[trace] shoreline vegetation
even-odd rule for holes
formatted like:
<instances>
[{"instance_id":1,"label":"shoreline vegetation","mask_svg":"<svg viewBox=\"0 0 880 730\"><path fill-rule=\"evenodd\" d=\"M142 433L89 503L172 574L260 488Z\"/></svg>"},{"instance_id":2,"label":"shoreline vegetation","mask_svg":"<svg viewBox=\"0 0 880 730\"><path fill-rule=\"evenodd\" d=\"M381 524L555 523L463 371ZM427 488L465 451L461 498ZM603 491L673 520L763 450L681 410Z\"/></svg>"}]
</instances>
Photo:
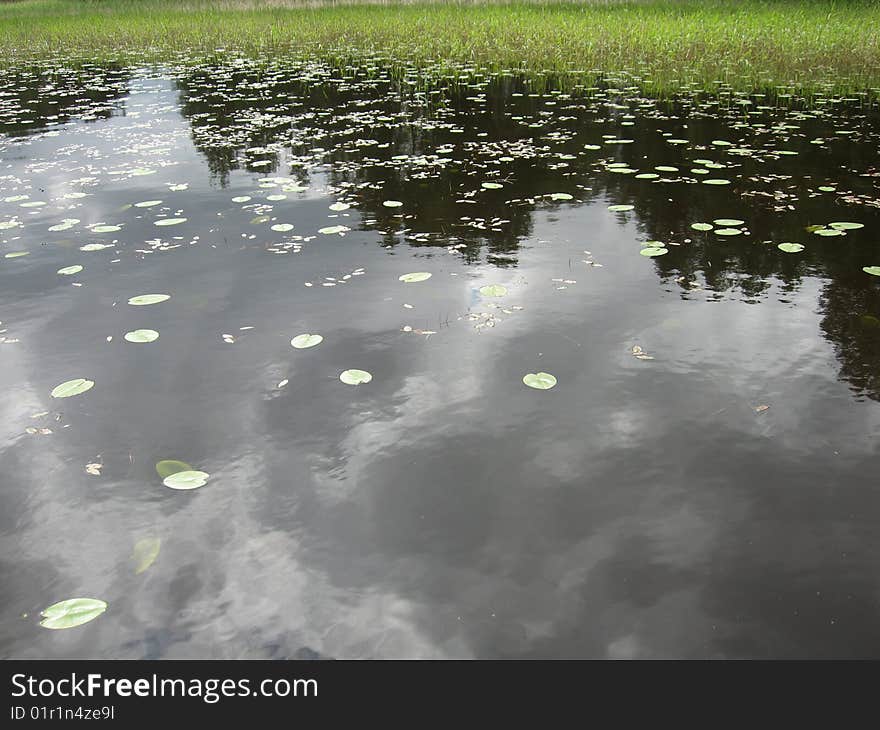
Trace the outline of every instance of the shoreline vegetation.
<instances>
[{"instance_id":1,"label":"shoreline vegetation","mask_svg":"<svg viewBox=\"0 0 880 730\"><path fill-rule=\"evenodd\" d=\"M7 0L0 2L0 62L7 65L46 60L174 62L232 53L274 60L290 56L335 62L370 55L415 66L471 65L492 71L575 73L594 76L605 74L659 94L687 89L713 91L721 86L732 91L788 90L800 94L880 94L880 3L863 0L590 0L578 3L540 2L417 2L257 0Z\"/></svg>"}]
</instances>

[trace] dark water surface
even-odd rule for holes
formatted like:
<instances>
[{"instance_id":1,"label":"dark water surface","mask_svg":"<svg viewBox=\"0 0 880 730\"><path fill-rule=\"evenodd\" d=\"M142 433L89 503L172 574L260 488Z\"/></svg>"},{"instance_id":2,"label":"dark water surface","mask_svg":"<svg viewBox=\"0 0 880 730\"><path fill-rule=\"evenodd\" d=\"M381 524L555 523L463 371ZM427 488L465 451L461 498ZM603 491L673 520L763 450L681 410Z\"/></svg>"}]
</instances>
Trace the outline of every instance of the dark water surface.
<instances>
[{"instance_id":1,"label":"dark water surface","mask_svg":"<svg viewBox=\"0 0 880 730\"><path fill-rule=\"evenodd\" d=\"M101 67L6 70L0 81L0 404L0 655L7 657L185 658L190 657L880 657L880 279L862 268L880 264L880 117L863 99L826 99L807 109L792 98L688 96L663 104L628 91L463 71L444 78L392 75L381 67L261 67L236 61L209 67L157 70ZM58 632L39 627L39 611L58 600L80 596L104 599L108 611L84 626ZM211 475L199 490L169 490L154 466L175 458ZM49 396L55 386L76 377L95 381L92 390L66 399ZM558 378L550 391L525 387L522 376L543 370ZM371 372L371 382L351 387L338 378L349 367ZM123 334L143 327L160 332L154 343L127 343ZM290 347L300 333L320 333L325 340L309 350ZM864 224L827 236L806 229L833 222ZM130 296L170 293L163 303L131 307ZM665 243L666 255L639 255L649 240ZM411 271L433 275L417 284L398 280ZM144 544L160 550L144 570ZM806 247L792 254L776 248L785 241Z\"/></svg>"}]
</instances>

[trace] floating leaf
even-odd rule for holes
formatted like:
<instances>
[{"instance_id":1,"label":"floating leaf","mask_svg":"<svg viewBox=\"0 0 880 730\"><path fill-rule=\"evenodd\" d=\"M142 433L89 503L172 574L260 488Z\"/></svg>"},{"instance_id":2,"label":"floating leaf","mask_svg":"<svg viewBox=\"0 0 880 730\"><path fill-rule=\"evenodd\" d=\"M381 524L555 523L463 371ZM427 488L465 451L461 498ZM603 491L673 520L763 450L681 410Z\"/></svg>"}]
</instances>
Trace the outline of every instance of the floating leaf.
<instances>
[{"instance_id":1,"label":"floating leaf","mask_svg":"<svg viewBox=\"0 0 880 730\"><path fill-rule=\"evenodd\" d=\"M724 179L707 179L703 180L703 184L720 186L722 185L726 185L730 184L730 180Z\"/></svg>"},{"instance_id":2,"label":"floating leaf","mask_svg":"<svg viewBox=\"0 0 880 730\"><path fill-rule=\"evenodd\" d=\"M318 334L310 334L301 334L294 337L291 341L292 346L297 349L305 349L313 347L321 343L324 338Z\"/></svg>"},{"instance_id":3,"label":"floating leaf","mask_svg":"<svg viewBox=\"0 0 880 730\"><path fill-rule=\"evenodd\" d=\"M627 204L619 204L615 205L608 206L608 210L611 212L624 212L633 210L635 206Z\"/></svg>"},{"instance_id":4,"label":"floating leaf","mask_svg":"<svg viewBox=\"0 0 880 730\"><path fill-rule=\"evenodd\" d=\"M100 250L113 247L111 244L89 243L91 244L86 244L80 247L81 252L82 251L88 252Z\"/></svg>"},{"instance_id":5,"label":"floating leaf","mask_svg":"<svg viewBox=\"0 0 880 730\"><path fill-rule=\"evenodd\" d=\"M14 252L6 253L4 257L8 259L19 258L30 254L28 251L18 251Z\"/></svg>"},{"instance_id":6,"label":"floating leaf","mask_svg":"<svg viewBox=\"0 0 880 730\"><path fill-rule=\"evenodd\" d=\"M401 207L404 204L400 201L392 200L387 200L382 203L384 207L393 208Z\"/></svg>"},{"instance_id":7,"label":"floating leaf","mask_svg":"<svg viewBox=\"0 0 880 730\"><path fill-rule=\"evenodd\" d=\"M861 269L866 273L876 276L880 276L880 266L868 266Z\"/></svg>"},{"instance_id":8,"label":"floating leaf","mask_svg":"<svg viewBox=\"0 0 880 730\"><path fill-rule=\"evenodd\" d=\"M805 248L802 244L796 243L781 243L776 247L786 253L797 253L801 251Z\"/></svg>"},{"instance_id":9,"label":"floating leaf","mask_svg":"<svg viewBox=\"0 0 880 730\"><path fill-rule=\"evenodd\" d=\"M319 229L319 233L327 235L334 234L343 234L346 232L352 230L348 227L343 225L336 225Z\"/></svg>"},{"instance_id":10,"label":"floating leaf","mask_svg":"<svg viewBox=\"0 0 880 730\"><path fill-rule=\"evenodd\" d=\"M121 226L117 225L99 225L91 227L91 231L95 233L104 233L115 232L121 230Z\"/></svg>"},{"instance_id":11,"label":"floating leaf","mask_svg":"<svg viewBox=\"0 0 880 730\"><path fill-rule=\"evenodd\" d=\"M507 288L502 285L493 284L491 285L486 285L480 288L479 291L481 295L491 297L500 297L505 296L508 292Z\"/></svg>"},{"instance_id":12,"label":"floating leaf","mask_svg":"<svg viewBox=\"0 0 880 730\"><path fill-rule=\"evenodd\" d=\"M350 208L350 204L342 202L337 202L330 205L329 209L333 211L338 212L344 211Z\"/></svg>"},{"instance_id":13,"label":"floating leaf","mask_svg":"<svg viewBox=\"0 0 880 730\"><path fill-rule=\"evenodd\" d=\"M271 230L278 232L287 232L294 229L294 224L284 223L276 224L271 226Z\"/></svg>"},{"instance_id":14,"label":"floating leaf","mask_svg":"<svg viewBox=\"0 0 880 730\"><path fill-rule=\"evenodd\" d=\"M697 223L693 223L690 227L695 230L700 231L710 231L713 229L713 225L708 223L698 222Z\"/></svg>"},{"instance_id":15,"label":"floating leaf","mask_svg":"<svg viewBox=\"0 0 880 730\"><path fill-rule=\"evenodd\" d=\"M169 294L145 294L133 297L128 300L128 304L135 306L142 306L149 305L166 301L171 298Z\"/></svg>"},{"instance_id":16,"label":"floating leaf","mask_svg":"<svg viewBox=\"0 0 880 730\"><path fill-rule=\"evenodd\" d=\"M101 600L89 598L72 598L55 603L42 611L40 625L50 629L65 629L75 627L93 620L107 609L107 603Z\"/></svg>"},{"instance_id":17,"label":"floating leaf","mask_svg":"<svg viewBox=\"0 0 880 730\"><path fill-rule=\"evenodd\" d=\"M139 208L146 208L153 207L162 203L162 200L149 200L140 202L134 204L134 207Z\"/></svg>"},{"instance_id":18,"label":"floating leaf","mask_svg":"<svg viewBox=\"0 0 880 730\"><path fill-rule=\"evenodd\" d=\"M723 227L727 227L740 226L744 224L744 221L737 219L725 219L716 219L713 221L715 225Z\"/></svg>"},{"instance_id":19,"label":"floating leaf","mask_svg":"<svg viewBox=\"0 0 880 730\"><path fill-rule=\"evenodd\" d=\"M157 558L160 551L161 543L161 538L144 538L135 543L132 557L135 564L135 574L140 574L149 568Z\"/></svg>"},{"instance_id":20,"label":"floating leaf","mask_svg":"<svg viewBox=\"0 0 880 730\"><path fill-rule=\"evenodd\" d=\"M537 373L528 373L523 378L523 383L529 387L544 390L552 388L558 383L556 377L551 374L544 372L539 372Z\"/></svg>"},{"instance_id":21,"label":"floating leaf","mask_svg":"<svg viewBox=\"0 0 880 730\"><path fill-rule=\"evenodd\" d=\"M571 194L558 192L556 193L551 193L550 196L551 200L558 201L566 201L574 199Z\"/></svg>"},{"instance_id":22,"label":"floating leaf","mask_svg":"<svg viewBox=\"0 0 880 730\"><path fill-rule=\"evenodd\" d=\"M243 203L247 202L251 200L251 196L245 196L238 196L231 198L232 202L239 203Z\"/></svg>"},{"instance_id":23,"label":"floating leaf","mask_svg":"<svg viewBox=\"0 0 880 730\"><path fill-rule=\"evenodd\" d=\"M153 223L157 226L172 226L180 224L185 222L189 219L185 218L166 218L157 220Z\"/></svg>"},{"instance_id":24,"label":"floating leaf","mask_svg":"<svg viewBox=\"0 0 880 730\"><path fill-rule=\"evenodd\" d=\"M73 275L83 270L83 265L72 265L58 270L56 274L63 275Z\"/></svg>"},{"instance_id":25,"label":"floating leaf","mask_svg":"<svg viewBox=\"0 0 880 730\"><path fill-rule=\"evenodd\" d=\"M372 380L372 375L367 371L356 369L349 369L342 372L339 377L343 383L351 385L358 385L368 383Z\"/></svg>"},{"instance_id":26,"label":"floating leaf","mask_svg":"<svg viewBox=\"0 0 880 730\"><path fill-rule=\"evenodd\" d=\"M643 256L650 257L654 257L664 255L668 253L668 248L661 246L648 246L641 249L639 253Z\"/></svg>"},{"instance_id":27,"label":"floating leaf","mask_svg":"<svg viewBox=\"0 0 880 730\"><path fill-rule=\"evenodd\" d=\"M127 332L124 336L124 340L134 343L147 343L155 341L159 337L159 333L157 331L150 329L139 329L137 330Z\"/></svg>"},{"instance_id":28,"label":"floating leaf","mask_svg":"<svg viewBox=\"0 0 880 730\"><path fill-rule=\"evenodd\" d=\"M424 281L431 278L432 274L428 272L414 272L401 275L398 280L407 283L415 283Z\"/></svg>"},{"instance_id":29,"label":"floating leaf","mask_svg":"<svg viewBox=\"0 0 880 730\"><path fill-rule=\"evenodd\" d=\"M725 236L735 236L740 235L744 232L740 229L736 228L721 228L715 230L716 235Z\"/></svg>"},{"instance_id":30,"label":"floating leaf","mask_svg":"<svg viewBox=\"0 0 880 730\"><path fill-rule=\"evenodd\" d=\"M847 235L844 231L836 228L826 228L820 227L812 231L814 234L825 237L834 237Z\"/></svg>"},{"instance_id":31,"label":"floating leaf","mask_svg":"<svg viewBox=\"0 0 880 730\"><path fill-rule=\"evenodd\" d=\"M837 230L841 231L850 230L855 230L863 228L865 224L853 222L833 222L828 224L828 227Z\"/></svg>"},{"instance_id":32,"label":"floating leaf","mask_svg":"<svg viewBox=\"0 0 880 730\"><path fill-rule=\"evenodd\" d=\"M163 479L163 485L172 489L179 490L192 490L204 486L210 475L202 471L194 470L185 470L171 474Z\"/></svg>"},{"instance_id":33,"label":"floating leaf","mask_svg":"<svg viewBox=\"0 0 880 730\"><path fill-rule=\"evenodd\" d=\"M192 471L192 466L184 462L176 460L161 460L154 466L158 474L163 480L169 476L182 471Z\"/></svg>"},{"instance_id":34,"label":"floating leaf","mask_svg":"<svg viewBox=\"0 0 880 730\"><path fill-rule=\"evenodd\" d=\"M60 384L51 391L51 396L55 398L64 398L74 396L85 392L91 389L94 385L94 381L89 380L82 378L77 378Z\"/></svg>"}]
</instances>

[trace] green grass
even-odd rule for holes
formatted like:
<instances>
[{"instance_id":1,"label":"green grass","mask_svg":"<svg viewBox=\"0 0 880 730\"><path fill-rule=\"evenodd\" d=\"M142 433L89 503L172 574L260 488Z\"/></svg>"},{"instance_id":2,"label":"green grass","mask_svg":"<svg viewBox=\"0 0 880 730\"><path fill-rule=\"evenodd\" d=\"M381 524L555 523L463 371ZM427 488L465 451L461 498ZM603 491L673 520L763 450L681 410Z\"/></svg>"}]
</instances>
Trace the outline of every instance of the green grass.
<instances>
[{"instance_id":1,"label":"green grass","mask_svg":"<svg viewBox=\"0 0 880 730\"><path fill-rule=\"evenodd\" d=\"M153 60L206 53L220 47L254 55L280 57L291 54L341 58L373 53L416 64L469 63L495 68L524 68L528 70L628 72L660 89L672 89L689 82L712 88L719 80L738 90L783 86L809 91L831 83L837 93L880 88L880 3L874 1L792 0L645 0L568 3L535 2L417 3L321 3L243 0L171 2L167 0L23 0L0 4L0 62L33 58L135 58Z\"/></svg>"}]
</instances>

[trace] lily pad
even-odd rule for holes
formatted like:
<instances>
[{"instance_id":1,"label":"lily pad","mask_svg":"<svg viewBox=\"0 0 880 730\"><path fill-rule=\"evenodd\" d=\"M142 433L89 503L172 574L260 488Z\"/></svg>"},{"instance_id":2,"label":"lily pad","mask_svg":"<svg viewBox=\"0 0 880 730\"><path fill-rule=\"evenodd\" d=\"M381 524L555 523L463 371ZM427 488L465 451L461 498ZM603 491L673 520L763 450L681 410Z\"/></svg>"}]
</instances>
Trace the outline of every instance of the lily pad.
<instances>
[{"instance_id":1,"label":"lily pad","mask_svg":"<svg viewBox=\"0 0 880 730\"><path fill-rule=\"evenodd\" d=\"M157 558L160 550L161 544L160 538L145 538L140 540L134 545L133 554L133 558L135 565L135 574L140 574L149 568Z\"/></svg>"},{"instance_id":2,"label":"lily pad","mask_svg":"<svg viewBox=\"0 0 880 730\"><path fill-rule=\"evenodd\" d=\"M51 629L63 629L72 628L87 623L102 614L107 608L107 603L99 599L87 598L71 598L56 603L48 607L41 612L42 619L39 625Z\"/></svg>"},{"instance_id":3,"label":"lily pad","mask_svg":"<svg viewBox=\"0 0 880 730\"><path fill-rule=\"evenodd\" d=\"M89 380L82 378L78 378L63 382L55 387L51 392L51 396L55 398L64 398L74 396L85 392L91 389L94 385L94 381Z\"/></svg>"},{"instance_id":4,"label":"lily pad","mask_svg":"<svg viewBox=\"0 0 880 730\"><path fill-rule=\"evenodd\" d=\"M776 247L784 252L789 253L797 253L801 251L805 248L804 245L797 243L781 243Z\"/></svg>"},{"instance_id":5,"label":"lily pad","mask_svg":"<svg viewBox=\"0 0 880 730\"><path fill-rule=\"evenodd\" d=\"M854 222L833 222L828 224L828 227L833 229L842 231L849 230L855 230L863 228L865 224Z\"/></svg>"},{"instance_id":6,"label":"lily pad","mask_svg":"<svg viewBox=\"0 0 880 730\"><path fill-rule=\"evenodd\" d=\"M867 266L862 269L864 272L874 276L880 276L880 266Z\"/></svg>"},{"instance_id":7,"label":"lily pad","mask_svg":"<svg viewBox=\"0 0 880 730\"><path fill-rule=\"evenodd\" d=\"M154 466L160 478L164 479L176 473L184 471L192 471L192 466L184 462L176 460L161 460Z\"/></svg>"},{"instance_id":8,"label":"lily pad","mask_svg":"<svg viewBox=\"0 0 880 730\"><path fill-rule=\"evenodd\" d=\"M721 186L730 184L730 180L724 179L717 179L713 178L711 179L706 179L702 181L703 184Z\"/></svg>"},{"instance_id":9,"label":"lily pad","mask_svg":"<svg viewBox=\"0 0 880 730\"><path fill-rule=\"evenodd\" d=\"M393 208L397 208L403 206L403 204L401 201L391 200L387 200L382 203L384 207Z\"/></svg>"},{"instance_id":10,"label":"lily pad","mask_svg":"<svg viewBox=\"0 0 880 730\"><path fill-rule=\"evenodd\" d=\"M664 255L668 253L668 248L661 246L648 246L641 249L639 253L643 256L650 257L655 257Z\"/></svg>"},{"instance_id":11,"label":"lily pad","mask_svg":"<svg viewBox=\"0 0 880 730\"><path fill-rule=\"evenodd\" d=\"M503 188L503 184L492 182L485 182L481 184L481 188L488 189L499 189Z\"/></svg>"},{"instance_id":12,"label":"lily pad","mask_svg":"<svg viewBox=\"0 0 880 730\"><path fill-rule=\"evenodd\" d=\"M163 480L163 485L172 489L179 490L191 490L201 487L205 485L210 475L202 471L194 470L186 470L173 473Z\"/></svg>"},{"instance_id":13,"label":"lily pad","mask_svg":"<svg viewBox=\"0 0 880 730\"><path fill-rule=\"evenodd\" d=\"M624 212L633 210L635 206L627 204L620 204L608 206L608 210L611 212Z\"/></svg>"},{"instance_id":14,"label":"lily pad","mask_svg":"<svg viewBox=\"0 0 880 730\"><path fill-rule=\"evenodd\" d=\"M287 232L293 230L294 226L293 224L285 223L281 223L279 224L275 224L271 226L271 230L278 232Z\"/></svg>"},{"instance_id":15,"label":"lily pad","mask_svg":"<svg viewBox=\"0 0 880 730\"><path fill-rule=\"evenodd\" d=\"M140 202L134 204L134 207L139 208L146 208L153 207L162 203L162 200L149 200Z\"/></svg>"},{"instance_id":16,"label":"lily pad","mask_svg":"<svg viewBox=\"0 0 880 730\"><path fill-rule=\"evenodd\" d=\"M166 218L157 220L153 223L157 226L172 226L181 224L187 221L187 218Z\"/></svg>"},{"instance_id":17,"label":"lily pad","mask_svg":"<svg viewBox=\"0 0 880 730\"><path fill-rule=\"evenodd\" d=\"M129 331L124 335L124 339L129 342L136 343L147 343L152 342L159 338L159 334L157 331L150 329L137 329L139 330Z\"/></svg>"},{"instance_id":18,"label":"lily pad","mask_svg":"<svg viewBox=\"0 0 880 730\"><path fill-rule=\"evenodd\" d=\"M291 341L292 346L297 349L305 349L313 347L321 343L324 339L322 335L305 333L294 337Z\"/></svg>"},{"instance_id":19,"label":"lily pad","mask_svg":"<svg viewBox=\"0 0 880 730\"><path fill-rule=\"evenodd\" d=\"M532 388L544 390L552 388L558 383L556 377L551 374L544 372L539 372L537 373L528 373L523 378L523 383L527 386Z\"/></svg>"},{"instance_id":20,"label":"lily pad","mask_svg":"<svg viewBox=\"0 0 880 730\"><path fill-rule=\"evenodd\" d=\"M58 270L56 274L63 275L73 275L82 271L84 267L81 265L72 265Z\"/></svg>"},{"instance_id":21,"label":"lily pad","mask_svg":"<svg viewBox=\"0 0 880 730\"><path fill-rule=\"evenodd\" d=\"M424 281L431 278L432 274L429 272L414 272L401 275L398 280L405 283L415 283Z\"/></svg>"},{"instance_id":22,"label":"lily pad","mask_svg":"<svg viewBox=\"0 0 880 730\"><path fill-rule=\"evenodd\" d=\"M368 383L372 380L372 374L366 371L357 369L349 369L342 372L339 377L342 382L351 385L358 385Z\"/></svg>"},{"instance_id":23,"label":"lily pad","mask_svg":"<svg viewBox=\"0 0 880 730\"><path fill-rule=\"evenodd\" d=\"M736 228L719 228L714 231L716 235L725 236L735 236L740 235L744 232L740 229Z\"/></svg>"},{"instance_id":24,"label":"lily pad","mask_svg":"<svg viewBox=\"0 0 880 730\"><path fill-rule=\"evenodd\" d=\"M479 291L481 295L491 297L500 297L504 296L508 293L508 289L502 285L493 284L491 285L486 285L480 288Z\"/></svg>"},{"instance_id":25,"label":"lily pad","mask_svg":"<svg viewBox=\"0 0 880 730\"><path fill-rule=\"evenodd\" d=\"M693 223L690 227L695 230L704 232L713 230L713 225L708 223L698 222L697 223Z\"/></svg>"},{"instance_id":26,"label":"lily pad","mask_svg":"<svg viewBox=\"0 0 880 730\"><path fill-rule=\"evenodd\" d=\"M716 219L713 221L715 225L722 227L729 227L740 226L744 224L744 220L734 219L723 219Z\"/></svg>"},{"instance_id":27,"label":"lily pad","mask_svg":"<svg viewBox=\"0 0 880 730\"><path fill-rule=\"evenodd\" d=\"M128 300L128 304L135 306L142 306L149 305L166 301L171 298L169 294L145 294L133 297Z\"/></svg>"}]
</instances>

